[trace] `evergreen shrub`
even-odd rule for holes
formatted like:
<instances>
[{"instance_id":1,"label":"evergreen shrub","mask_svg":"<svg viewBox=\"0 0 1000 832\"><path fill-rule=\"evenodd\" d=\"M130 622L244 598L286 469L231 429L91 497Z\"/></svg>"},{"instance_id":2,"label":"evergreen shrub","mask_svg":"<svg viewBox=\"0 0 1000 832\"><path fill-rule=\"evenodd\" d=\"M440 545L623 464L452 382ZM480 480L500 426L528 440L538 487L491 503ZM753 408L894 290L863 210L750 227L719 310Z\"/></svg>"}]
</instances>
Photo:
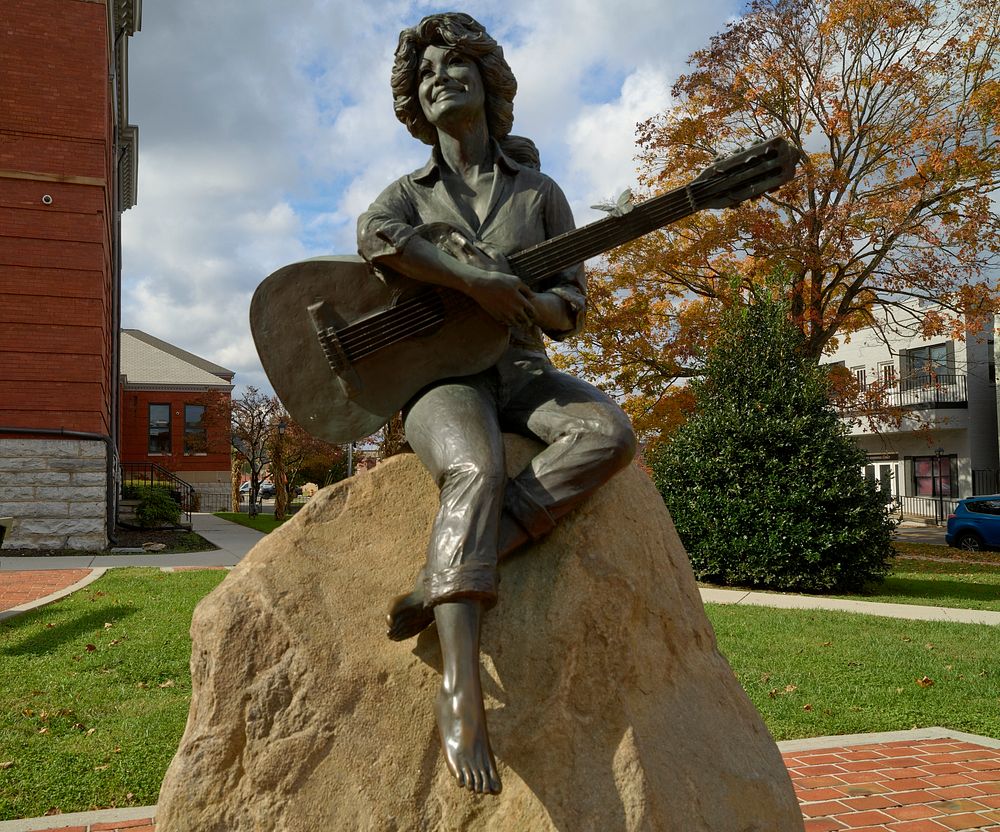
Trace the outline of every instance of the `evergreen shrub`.
<instances>
[{"instance_id":1,"label":"evergreen shrub","mask_svg":"<svg viewBox=\"0 0 1000 832\"><path fill-rule=\"evenodd\" d=\"M670 439L651 451L647 459L699 579L710 583L806 592L857 591L887 575L892 554L891 537L896 523L887 510L891 497L862 475L867 455L852 441L829 401L827 371L804 353L804 336L789 320L787 303L760 296L748 306L736 306L727 313L714 348L708 353L704 376L690 384L696 400L696 412Z\"/></svg>"},{"instance_id":2,"label":"evergreen shrub","mask_svg":"<svg viewBox=\"0 0 1000 832\"><path fill-rule=\"evenodd\" d=\"M181 507L172 490L162 486L139 486L135 488L136 497L140 500L135 513L140 525L146 528L168 525L175 525L180 521Z\"/></svg>"}]
</instances>

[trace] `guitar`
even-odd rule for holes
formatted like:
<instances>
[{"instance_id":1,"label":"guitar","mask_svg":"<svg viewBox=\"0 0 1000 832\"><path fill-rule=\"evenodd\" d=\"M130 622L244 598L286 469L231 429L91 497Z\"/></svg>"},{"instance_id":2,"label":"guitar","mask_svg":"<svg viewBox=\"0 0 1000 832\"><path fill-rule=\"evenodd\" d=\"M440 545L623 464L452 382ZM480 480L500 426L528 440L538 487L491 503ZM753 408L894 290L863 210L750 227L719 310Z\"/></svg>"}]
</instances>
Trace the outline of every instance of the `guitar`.
<instances>
[{"instance_id":1,"label":"guitar","mask_svg":"<svg viewBox=\"0 0 1000 832\"><path fill-rule=\"evenodd\" d=\"M475 374L495 364L507 347L509 330L462 293L388 273L381 281L361 257L328 255L292 264L275 271L258 286L250 306L250 323L255 344L269 381L290 415L310 433L329 442L344 443L372 434L388 421L419 389L436 380ZM731 207L783 185L793 178L799 153L778 136L711 164L691 183L581 227L507 257L511 271L535 289L556 273L701 210ZM450 227L438 222L420 229L427 237L457 257L469 256L469 243Z\"/></svg>"}]
</instances>

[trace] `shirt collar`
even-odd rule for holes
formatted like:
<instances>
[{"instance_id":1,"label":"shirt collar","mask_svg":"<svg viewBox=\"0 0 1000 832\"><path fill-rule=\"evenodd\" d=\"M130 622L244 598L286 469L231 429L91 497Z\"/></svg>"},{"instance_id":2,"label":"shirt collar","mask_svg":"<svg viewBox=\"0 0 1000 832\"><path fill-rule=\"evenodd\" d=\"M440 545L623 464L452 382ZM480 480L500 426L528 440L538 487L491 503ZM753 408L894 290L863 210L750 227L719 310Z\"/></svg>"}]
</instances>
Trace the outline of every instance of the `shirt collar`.
<instances>
[{"instance_id":1,"label":"shirt collar","mask_svg":"<svg viewBox=\"0 0 1000 832\"><path fill-rule=\"evenodd\" d=\"M426 164L411 175L412 180L419 183L428 183L438 177L441 162L439 148L435 145L430 158ZM491 139L491 146L493 150L494 162L507 173L513 175L518 173L520 166L503 151L495 140Z\"/></svg>"}]
</instances>

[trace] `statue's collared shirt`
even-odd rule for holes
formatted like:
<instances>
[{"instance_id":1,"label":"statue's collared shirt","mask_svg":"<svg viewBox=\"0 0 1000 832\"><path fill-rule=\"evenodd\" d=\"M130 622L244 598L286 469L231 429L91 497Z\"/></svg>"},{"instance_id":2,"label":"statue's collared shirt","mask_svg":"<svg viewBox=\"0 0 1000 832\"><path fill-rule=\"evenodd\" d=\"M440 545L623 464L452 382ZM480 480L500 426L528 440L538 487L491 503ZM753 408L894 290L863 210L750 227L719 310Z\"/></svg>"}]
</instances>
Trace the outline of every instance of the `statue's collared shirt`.
<instances>
[{"instance_id":1,"label":"statue's collared shirt","mask_svg":"<svg viewBox=\"0 0 1000 832\"><path fill-rule=\"evenodd\" d=\"M557 185L547 175L514 162L494 144L494 182L485 220L475 228L456 203L442 180L437 150L423 167L397 180L385 189L358 221L358 244L360 254L376 267L382 257L399 253L421 225L443 221L455 226L487 254L510 255L575 228L567 200ZM581 264L546 280L546 289L561 297L567 304L573 324L569 330L545 333L556 340L578 332L584 322L586 282ZM536 327L513 327L510 344L514 347L544 351L541 331Z\"/></svg>"}]
</instances>

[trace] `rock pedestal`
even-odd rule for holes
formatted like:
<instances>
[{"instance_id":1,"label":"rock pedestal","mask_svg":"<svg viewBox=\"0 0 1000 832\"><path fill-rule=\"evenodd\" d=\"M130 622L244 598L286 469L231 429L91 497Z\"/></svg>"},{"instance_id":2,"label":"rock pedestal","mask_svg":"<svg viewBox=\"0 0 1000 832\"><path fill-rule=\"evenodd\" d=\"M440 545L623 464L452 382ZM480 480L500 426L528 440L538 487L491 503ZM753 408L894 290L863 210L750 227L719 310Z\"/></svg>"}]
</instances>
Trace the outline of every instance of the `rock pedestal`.
<instances>
[{"instance_id":1,"label":"rock pedestal","mask_svg":"<svg viewBox=\"0 0 1000 832\"><path fill-rule=\"evenodd\" d=\"M158 808L157 832L260 832L488 830L499 832L801 832L803 826L794 793L776 746L717 647L681 544L656 489L637 467L626 469L565 520L549 537L503 565L499 604L486 617L482 641L482 670L490 735L505 788L500 796L477 796L456 786L443 761L431 705L440 681L441 660L434 626L410 642L393 643L384 638L384 610L389 597L407 589L421 564L437 501L437 489L414 455L401 455L362 475L319 492L292 520L260 542L218 588L200 603L193 618L193 698L185 735L164 780ZM509 447L508 458L523 463L530 450L523 441Z\"/></svg>"}]
</instances>

